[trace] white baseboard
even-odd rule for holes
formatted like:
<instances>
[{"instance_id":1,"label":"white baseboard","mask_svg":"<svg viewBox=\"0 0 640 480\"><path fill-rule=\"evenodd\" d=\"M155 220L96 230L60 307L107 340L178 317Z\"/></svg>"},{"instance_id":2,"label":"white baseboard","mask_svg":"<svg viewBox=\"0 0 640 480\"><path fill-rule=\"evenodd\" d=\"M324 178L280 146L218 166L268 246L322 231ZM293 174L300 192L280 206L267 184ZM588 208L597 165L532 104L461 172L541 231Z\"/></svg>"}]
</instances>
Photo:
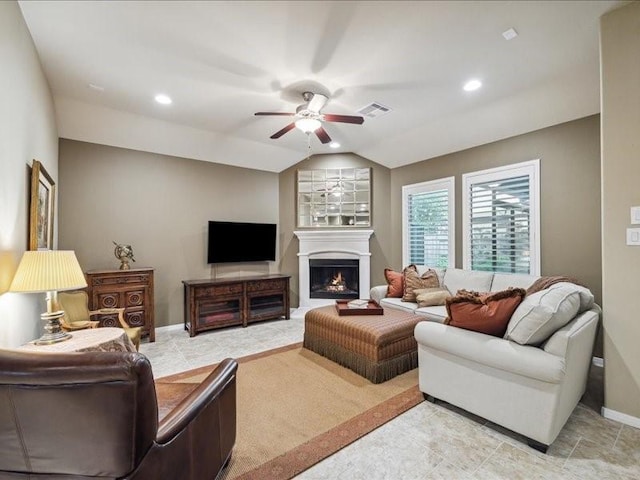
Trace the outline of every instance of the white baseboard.
<instances>
[{"instance_id":1,"label":"white baseboard","mask_svg":"<svg viewBox=\"0 0 640 480\"><path fill-rule=\"evenodd\" d=\"M609 419L628 425L635 428L640 428L640 418L639 418L626 414L610 409L602 407L601 412L602 416Z\"/></svg>"},{"instance_id":2,"label":"white baseboard","mask_svg":"<svg viewBox=\"0 0 640 480\"><path fill-rule=\"evenodd\" d=\"M601 407L601 415L606 418L637 428L640 428L640 418L639 418L623 413L605 407ZM604 367L604 359L600 357L592 357L592 365L599 367Z\"/></svg>"}]
</instances>

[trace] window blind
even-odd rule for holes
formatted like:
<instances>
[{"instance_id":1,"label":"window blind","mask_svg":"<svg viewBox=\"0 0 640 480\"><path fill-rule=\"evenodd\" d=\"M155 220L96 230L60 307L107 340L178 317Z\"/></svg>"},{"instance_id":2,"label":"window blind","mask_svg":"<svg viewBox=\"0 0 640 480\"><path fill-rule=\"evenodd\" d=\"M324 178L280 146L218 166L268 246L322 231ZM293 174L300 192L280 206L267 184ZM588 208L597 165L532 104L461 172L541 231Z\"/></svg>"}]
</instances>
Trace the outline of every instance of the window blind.
<instances>
[{"instance_id":1,"label":"window blind","mask_svg":"<svg viewBox=\"0 0 640 480\"><path fill-rule=\"evenodd\" d=\"M531 272L531 190L529 174L510 178L472 183L468 191L469 199L469 237L472 269L506 273L523 273L527 274Z\"/></svg>"},{"instance_id":2,"label":"window blind","mask_svg":"<svg viewBox=\"0 0 640 480\"><path fill-rule=\"evenodd\" d=\"M409 262L419 265L426 265L436 267L447 267L449 260L450 222L449 213L449 192L446 188L409 194L407 207L408 221L407 229Z\"/></svg>"}]
</instances>

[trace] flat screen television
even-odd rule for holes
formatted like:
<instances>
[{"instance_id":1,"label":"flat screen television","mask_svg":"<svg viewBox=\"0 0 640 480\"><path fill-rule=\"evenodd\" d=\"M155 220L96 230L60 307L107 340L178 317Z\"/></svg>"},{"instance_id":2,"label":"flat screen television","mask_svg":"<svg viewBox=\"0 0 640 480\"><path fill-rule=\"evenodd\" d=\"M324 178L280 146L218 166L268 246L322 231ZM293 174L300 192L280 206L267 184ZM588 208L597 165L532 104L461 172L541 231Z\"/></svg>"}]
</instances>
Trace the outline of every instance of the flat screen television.
<instances>
[{"instance_id":1,"label":"flat screen television","mask_svg":"<svg viewBox=\"0 0 640 480\"><path fill-rule=\"evenodd\" d=\"M218 263L232 263L266 261L274 261L276 257L276 224L266 223L255 223L220 221L208 221L208 243L207 256L209 264Z\"/></svg>"}]
</instances>

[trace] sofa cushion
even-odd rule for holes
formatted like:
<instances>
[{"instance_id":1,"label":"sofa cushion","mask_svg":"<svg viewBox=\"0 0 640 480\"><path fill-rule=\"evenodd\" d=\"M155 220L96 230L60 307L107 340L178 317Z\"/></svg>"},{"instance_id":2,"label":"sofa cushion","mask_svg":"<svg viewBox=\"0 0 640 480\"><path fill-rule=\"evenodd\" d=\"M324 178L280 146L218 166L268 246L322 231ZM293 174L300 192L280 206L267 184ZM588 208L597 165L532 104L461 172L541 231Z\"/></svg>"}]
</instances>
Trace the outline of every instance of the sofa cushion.
<instances>
[{"instance_id":1,"label":"sofa cushion","mask_svg":"<svg viewBox=\"0 0 640 480\"><path fill-rule=\"evenodd\" d=\"M417 304L413 302L403 302L401 298L393 297L384 297L379 303L383 308L387 307L406 311L413 312L417 308Z\"/></svg>"},{"instance_id":2,"label":"sofa cushion","mask_svg":"<svg viewBox=\"0 0 640 480\"><path fill-rule=\"evenodd\" d=\"M505 338L524 345L539 345L552 335L555 331L564 326L575 317L580 307L580 296L577 289L567 285L555 284L550 287L527 296L514 312L506 330Z\"/></svg>"},{"instance_id":3,"label":"sofa cushion","mask_svg":"<svg viewBox=\"0 0 640 480\"><path fill-rule=\"evenodd\" d=\"M395 271L389 268L384 268L384 275L387 282L387 297L395 297L399 298L402 297L404 289L404 284L403 273Z\"/></svg>"},{"instance_id":4,"label":"sofa cushion","mask_svg":"<svg viewBox=\"0 0 640 480\"><path fill-rule=\"evenodd\" d=\"M444 322L452 326L500 337L504 336L511 316L526 295L526 290L519 288L515 288L497 292L485 293L471 292L461 289L456 296L447 299L446 306L448 317Z\"/></svg>"},{"instance_id":5,"label":"sofa cushion","mask_svg":"<svg viewBox=\"0 0 640 480\"><path fill-rule=\"evenodd\" d=\"M423 317L429 321L440 323L444 323L447 317L447 313L446 306L442 305L441 306L437 306L421 307L414 310L414 313Z\"/></svg>"},{"instance_id":6,"label":"sofa cushion","mask_svg":"<svg viewBox=\"0 0 640 480\"><path fill-rule=\"evenodd\" d=\"M445 306L445 300L451 296L448 290L444 287L435 287L431 288L419 289L414 290L416 297L416 302L418 305L418 307L424 307L441 305Z\"/></svg>"},{"instance_id":7,"label":"sofa cushion","mask_svg":"<svg viewBox=\"0 0 640 480\"><path fill-rule=\"evenodd\" d=\"M491 291L495 292L505 290L509 288L522 288L527 289L535 280L539 278L538 276L523 274L517 274L495 273L491 285Z\"/></svg>"},{"instance_id":8,"label":"sofa cushion","mask_svg":"<svg viewBox=\"0 0 640 480\"><path fill-rule=\"evenodd\" d=\"M463 290L482 292L489 292L494 274L491 272L486 272L466 270L454 268L448 268L445 273L444 278L444 285L452 295L456 295L459 290Z\"/></svg>"},{"instance_id":9,"label":"sofa cushion","mask_svg":"<svg viewBox=\"0 0 640 480\"><path fill-rule=\"evenodd\" d=\"M403 270L404 278L404 292L402 297L403 301L410 302L416 302L416 296L413 290L420 289L438 287L440 286L436 272L430 269L426 271L421 275L419 274L416 266L412 264L408 266Z\"/></svg>"}]
</instances>

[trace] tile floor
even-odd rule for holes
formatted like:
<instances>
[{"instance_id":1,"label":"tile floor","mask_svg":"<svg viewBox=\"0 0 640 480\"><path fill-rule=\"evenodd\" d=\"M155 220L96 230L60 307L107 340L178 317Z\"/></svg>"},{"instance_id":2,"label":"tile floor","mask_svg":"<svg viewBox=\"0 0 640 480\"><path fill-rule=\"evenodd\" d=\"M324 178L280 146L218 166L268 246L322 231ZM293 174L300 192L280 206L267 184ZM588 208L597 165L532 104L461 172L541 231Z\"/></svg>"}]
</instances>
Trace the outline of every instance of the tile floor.
<instances>
[{"instance_id":1,"label":"tile floor","mask_svg":"<svg viewBox=\"0 0 640 480\"><path fill-rule=\"evenodd\" d=\"M640 430L604 418L599 415L602 375L601 369L594 367L589 394L577 408L546 455L529 448L517 435L447 404L422 403L297 476L297 480L336 480L491 479L514 479L623 480L640 479ZM142 343L140 351L150 359L156 378L220 361L227 357L238 357L302 341L304 326L303 318L301 313L290 320L277 320L253 324L246 328L230 328L203 333L192 338L181 328L159 329L155 343Z\"/></svg>"}]
</instances>

